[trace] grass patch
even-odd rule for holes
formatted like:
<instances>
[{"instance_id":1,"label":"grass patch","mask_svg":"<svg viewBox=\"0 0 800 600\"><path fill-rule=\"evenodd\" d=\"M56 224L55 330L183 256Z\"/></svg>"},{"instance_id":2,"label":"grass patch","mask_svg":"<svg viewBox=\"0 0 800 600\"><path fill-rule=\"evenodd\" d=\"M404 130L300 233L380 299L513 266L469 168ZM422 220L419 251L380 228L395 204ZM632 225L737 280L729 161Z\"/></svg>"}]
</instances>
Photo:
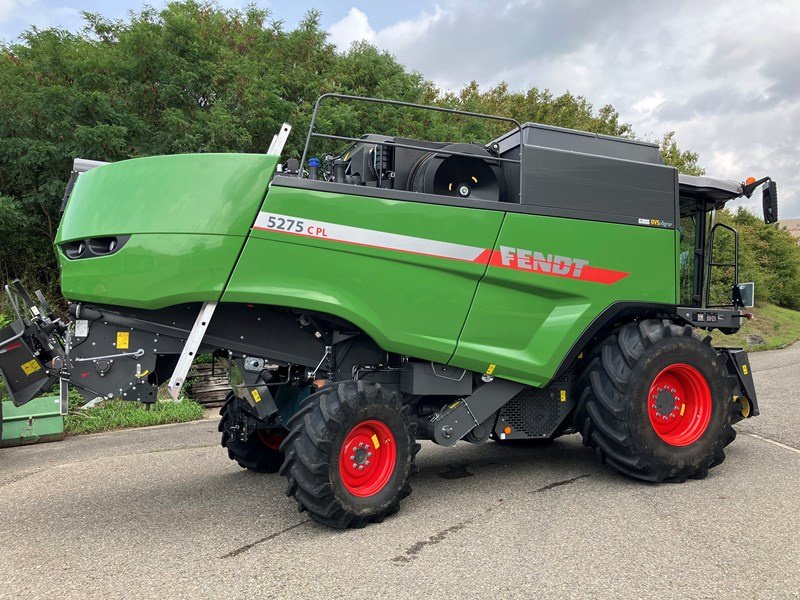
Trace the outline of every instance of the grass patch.
<instances>
[{"instance_id":1,"label":"grass patch","mask_svg":"<svg viewBox=\"0 0 800 600\"><path fill-rule=\"evenodd\" d=\"M800 311L791 310L770 304L763 304L749 310L756 316L751 320L744 320L742 327L738 333L729 336L716 331L711 333L715 345L745 348L749 352L778 349L794 343L800 340ZM755 335L763 338L765 344L752 344L747 341L747 335Z\"/></svg>"},{"instance_id":2,"label":"grass patch","mask_svg":"<svg viewBox=\"0 0 800 600\"><path fill-rule=\"evenodd\" d=\"M69 413L65 418L65 430L67 434L76 435L86 434L125 428L131 428L192 421L203 418L204 410L201 405L193 401L185 399L178 402L159 401L152 405L149 411L143 404L131 401L111 400L103 402L92 408L84 410L71 407Z\"/></svg>"}]
</instances>

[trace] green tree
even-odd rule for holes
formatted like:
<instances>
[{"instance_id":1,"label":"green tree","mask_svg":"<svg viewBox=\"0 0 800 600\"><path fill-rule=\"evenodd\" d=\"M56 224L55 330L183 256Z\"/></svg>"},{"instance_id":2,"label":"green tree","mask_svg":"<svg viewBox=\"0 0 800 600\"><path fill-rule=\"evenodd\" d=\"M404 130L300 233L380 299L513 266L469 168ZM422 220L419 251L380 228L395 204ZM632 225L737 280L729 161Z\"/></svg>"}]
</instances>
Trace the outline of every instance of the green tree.
<instances>
[{"instance_id":1,"label":"green tree","mask_svg":"<svg viewBox=\"0 0 800 600\"><path fill-rule=\"evenodd\" d=\"M688 150L681 150L678 146L675 137L675 131L664 134L660 142L660 150L665 163L666 164L677 168L680 173L697 176L704 175L706 171L699 164L699 154Z\"/></svg>"},{"instance_id":2,"label":"green tree","mask_svg":"<svg viewBox=\"0 0 800 600\"><path fill-rule=\"evenodd\" d=\"M757 303L768 302L789 308L800 309L800 246L789 232L774 225L768 225L742 206L734 213L728 210L717 211L715 220L736 228L739 233L739 278L741 282L754 282ZM711 293L712 302L720 304L730 301L731 293L730 285L733 280L733 269L714 268L712 280ZM714 259L718 262L732 262L734 249L732 234L719 229L715 236Z\"/></svg>"}]
</instances>

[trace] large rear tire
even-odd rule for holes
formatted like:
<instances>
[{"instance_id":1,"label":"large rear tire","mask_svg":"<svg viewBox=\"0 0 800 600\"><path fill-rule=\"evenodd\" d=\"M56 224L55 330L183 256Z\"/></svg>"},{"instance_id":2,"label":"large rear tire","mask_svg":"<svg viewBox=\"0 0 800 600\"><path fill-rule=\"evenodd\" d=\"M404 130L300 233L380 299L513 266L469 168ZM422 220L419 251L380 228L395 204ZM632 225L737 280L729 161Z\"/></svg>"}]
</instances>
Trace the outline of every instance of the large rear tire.
<instances>
[{"instance_id":1,"label":"large rear tire","mask_svg":"<svg viewBox=\"0 0 800 600\"><path fill-rule=\"evenodd\" d=\"M243 442L230 432L232 426L242 426L241 417L245 416L245 412L238 399L230 392L220 411L221 417L218 428L222 434L221 445L227 449L229 458L237 462L241 467L254 472L265 473L274 473L278 471L285 457L279 448L286 436L287 432L283 427L272 429L258 429L250 433L246 442Z\"/></svg>"},{"instance_id":2,"label":"large rear tire","mask_svg":"<svg viewBox=\"0 0 800 600\"><path fill-rule=\"evenodd\" d=\"M723 360L710 345L710 338L703 339L688 326L683 327L668 321L646 320L624 325L609 336L587 356L588 363L578 381L578 389L583 388L574 416L575 425L582 434L584 444L594 449L599 460L628 476L652 482L682 482L689 478L704 478L711 468L723 462L725 448L737 435L731 425L734 408L731 393L731 379Z\"/></svg>"},{"instance_id":3,"label":"large rear tire","mask_svg":"<svg viewBox=\"0 0 800 600\"><path fill-rule=\"evenodd\" d=\"M348 381L325 387L305 399L289 423L290 432L281 447L287 457L280 471L288 480L287 495L297 499L299 511L307 511L313 520L335 528L362 527L371 522L379 522L398 511L400 500L412 493L408 480L414 468L414 458L420 447L415 441L408 406L403 404L400 394L371 383Z\"/></svg>"}]
</instances>

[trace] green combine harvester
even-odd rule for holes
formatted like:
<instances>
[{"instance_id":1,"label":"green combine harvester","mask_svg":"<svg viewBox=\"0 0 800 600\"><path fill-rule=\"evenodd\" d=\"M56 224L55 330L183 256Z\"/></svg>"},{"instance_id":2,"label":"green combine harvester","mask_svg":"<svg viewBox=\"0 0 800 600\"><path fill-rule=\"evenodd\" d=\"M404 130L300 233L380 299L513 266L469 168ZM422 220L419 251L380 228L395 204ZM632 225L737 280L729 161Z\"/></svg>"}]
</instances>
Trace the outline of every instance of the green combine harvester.
<instances>
[{"instance_id":1,"label":"green combine harvester","mask_svg":"<svg viewBox=\"0 0 800 600\"><path fill-rule=\"evenodd\" d=\"M265 155L205 154L148 157L108 164L76 160L56 241L63 294L70 302L68 323L58 319L40 294L30 295L16 282L6 288L19 319L0 331L0 369L16 406L44 393L60 380L64 404L68 384L90 401L117 397L152 404L163 382L176 399L195 355L212 352L229 374L233 390L221 412L222 443L231 458L249 470L284 474L288 492L316 521L335 527L359 527L396 512L409 487L420 439L449 447L459 442L509 444L579 433L601 462L629 476L650 482L679 482L704 476L724 459L724 449L736 436L731 424L759 413L746 351L713 347L697 330L738 331L753 297L752 284L739 284L737 257L713 256L714 238L726 225L714 222L714 210L763 186L764 219L777 221L777 191L771 178L742 183L683 175L663 164L657 145L484 115L384 100L328 94L318 99L302 158L280 158L291 127L284 124ZM362 102L506 122L509 132L485 143L434 142L376 134L351 137L327 135L315 128L321 103ZM723 307L710 302L712 272L730 278L731 300ZM311 143L340 144L339 154L309 159Z\"/></svg>"}]
</instances>

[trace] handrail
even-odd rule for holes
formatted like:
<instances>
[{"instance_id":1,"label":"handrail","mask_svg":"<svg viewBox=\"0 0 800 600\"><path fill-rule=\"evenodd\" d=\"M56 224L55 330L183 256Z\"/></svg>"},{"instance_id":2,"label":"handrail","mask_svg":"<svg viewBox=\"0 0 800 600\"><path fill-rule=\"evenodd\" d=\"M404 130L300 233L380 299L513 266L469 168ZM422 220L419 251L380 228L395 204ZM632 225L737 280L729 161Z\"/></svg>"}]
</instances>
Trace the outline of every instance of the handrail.
<instances>
[{"instance_id":1,"label":"handrail","mask_svg":"<svg viewBox=\"0 0 800 600\"><path fill-rule=\"evenodd\" d=\"M738 230L724 223L719 222L713 225L709 233L709 249L708 260L706 295L705 302L706 308L721 308L731 306L726 304L716 305L709 304L711 295L712 272L714 267L734 267L734 283L731 289L735 288L739 283L739 267L738 263L739 249L739 235ZM729 230L734 234L734 263L718 263L714 262L713 247L715 232L718 227Z\"/></svg>"},{"instance_id":2,"label":"handrail","mask_svg":"<svg viewBox=\"0 0 800 600\"><path fill-rule=\"evenodd\" d=\"M320 106L325 98L366 102L426 110L470 117L487 119L505 122L513 124L519 133L519 159L512 159L495 157L491 160L520 164L519 183L520 200L523 195L524 184L523 151L523 130L520 122L512 118L447 108L379 98L365 97L334 93L327 93L319 96L315 104L297 176L301 179L312 138L336 139L344 141L359 142L366 142L361 138L355 138L318 133L314 129ZM455 156L467 156L475 159L475 155L445 150L420 147L394 142L382 142L370 140L366 143L384 146L391 146L402 147Z\"/></svg>"},{"instance_id":3,"label":"handrail","mask_svg":"<svg viewBox=\"0 0 800 600\"><path fill-rule=\"evenodd\" d=\"M378 145L384 145L428 152L434 154L446 154L450 156L460 156L474 158L483 158L474 154L453 151L413 145L395 142L370 140L365 140L362 138L358 138L328 134L323 134L315 132L312 137L355 142L364 142ZM497 157L491 157L490 161L505 162L519 164L520 160Z\"/></svg>"}]
</instances>

